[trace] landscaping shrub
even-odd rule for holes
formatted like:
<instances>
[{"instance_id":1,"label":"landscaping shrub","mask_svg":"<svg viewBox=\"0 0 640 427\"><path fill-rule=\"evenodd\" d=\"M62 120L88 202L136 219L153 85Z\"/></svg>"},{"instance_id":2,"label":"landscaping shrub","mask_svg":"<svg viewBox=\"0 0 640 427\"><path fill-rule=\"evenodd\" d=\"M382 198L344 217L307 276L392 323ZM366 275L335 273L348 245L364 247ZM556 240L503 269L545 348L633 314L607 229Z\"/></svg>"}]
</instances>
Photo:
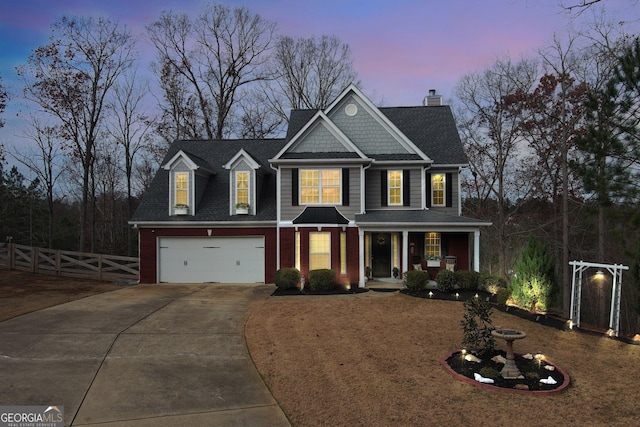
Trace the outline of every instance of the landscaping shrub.
<instances>
[{"instance_id":1,"label":"landscaping shrub","mask_svg":"<svg viewBox=\"0 0 640 427\"><path fill-rule=\"evenodd\" d=\"M491 333L493 329L491 317L492 313L492 307L487 303L477 298L472 298L464 302L465 313L460 324L463 331L463 339L462 344L476 351L480 357L485 354L493 352L495 348L495 339Z\"/></svg>"},{"instance_id":2,"label":"landscaping shrub","mask_svg":"<svg viewBox=\"0 0 640 427\"><path fill-rule=\"evenodd\" d=\"M425 289L427 284L429 280L429 276L427 271L417 270L411 270L405 273L405 286L410 290L416 291Z\"/></svg>"},{"instance_id":3,"label":"landscaping shrub","mask_svg":"<svg viewBox=\"0 0 640 427\"><path fill-rule=\"evenodd\" d=\"M312 291L331 290L335 288L336 284L336 273L334 270L326 269L318 269L309 271L308 278L308 283L309 287Z\"/></svg>"},{"instance_id":4,"label":"landscaping shrub","mask_svg":"<svg viewBox=\"0 0 640 427\"><path fill-rule=\"evenodd\" d=\"M455 273L451 271L444 269L439 271L436 277L436 281L438 286L438 289L443 292L451 292L456 284L457 283Z\"/></svg>"},{"instance_id":5,"label":"landscaping shrub","mask_svg":"<svg viewBox=\"0 0 640 427\"><path fill-rule=\"evenodd\" d=\"M553 256L549 251L547 245L537 242L535 238L531 237L527 245L522 251L515 264L514 271L514 276L510 284L511 296L517 305L521 308L532 311L546 311L551 305L553 297L557 291L557 287L555 283L554 274L555 265Z\"/></svg>"},{"instance_id":6,"label":"landscaping shrub","mask_svg":"<svg viewBox=\"0 0 640 427\"><path fill-rule=\"evenodd\" d=\"M509 299L511 295L511 291L509 289L505 288L500 288L496 294L497 298L497 303L501 305L506 305L506 304Z\"/></svg>"},{"instance_id":7,"label":"landscaping shrub","mask_svg":"<svg viewBox=\"0 0 640 427\"><path fill-rule=\"evenodd\" d=\"M483 367L479 372L482 377L494 379L494 380L500 377L501 373L495 369L491 367Z\"/></svg>"},{"instance_id":8,"label":"landscaping shrub","mask_svg":"<svg viewBox=\"0 0 640 427\"><path fill-rule=\"evenodd\" d=\"M503 289L507 287L507 281L502 277L498 275L494 274L483 274L480 279L480 283L479 288L494 295L496 295L500 289Z\"/></svg>"},{"instance_id":9,"label":"landscaping shrub","mask_svg":"<svg viewBox=\"0 0 640 427\"><path fill-rule=\"evenodd\" d=\"M300 280L301 276L300 271L295 268L283 268L276 271L275 278L274 282L277 287L282 290L296 288Z\"/></svg>"},{"instance_id":10,"label":"landscaping shrub","mask_svg":"<svg viewBox=\"0 0 640 427\"><path fill-rule=\"evenodd\" d=\"M456 281L462 290L477 290L479 286L480 275L478 272L470 270L458 270L454 272Z\"/></svg>"}]
</instances>

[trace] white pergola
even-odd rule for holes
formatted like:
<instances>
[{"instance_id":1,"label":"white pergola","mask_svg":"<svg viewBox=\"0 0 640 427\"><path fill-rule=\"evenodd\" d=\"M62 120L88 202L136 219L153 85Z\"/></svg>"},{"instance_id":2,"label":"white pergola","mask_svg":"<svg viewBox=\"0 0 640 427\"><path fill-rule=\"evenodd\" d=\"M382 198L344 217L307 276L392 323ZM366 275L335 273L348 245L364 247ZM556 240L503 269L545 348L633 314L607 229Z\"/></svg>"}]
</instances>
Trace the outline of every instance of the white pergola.
<instances>
[{"instance_id":1,"label":"white pergola","mask_svg":"<svg viewBox=\"0 0 640 427\"><path fill-rule=\"evenodd\" d=\"M570 314L570 327L580 327L581 293L582 295L583 272L589 268L605 269L611 274L613 279L612 285L611 304L609 320L609 331L606 333L611 336L615 335L617 337L619 333L621 292L622 286L622 276L623 270L629 270L628 266L616 264L608 264L594 263L582 261L571 261L569 264L573 266L572 284L572 292Z\"/></svg>"}]
</instances>

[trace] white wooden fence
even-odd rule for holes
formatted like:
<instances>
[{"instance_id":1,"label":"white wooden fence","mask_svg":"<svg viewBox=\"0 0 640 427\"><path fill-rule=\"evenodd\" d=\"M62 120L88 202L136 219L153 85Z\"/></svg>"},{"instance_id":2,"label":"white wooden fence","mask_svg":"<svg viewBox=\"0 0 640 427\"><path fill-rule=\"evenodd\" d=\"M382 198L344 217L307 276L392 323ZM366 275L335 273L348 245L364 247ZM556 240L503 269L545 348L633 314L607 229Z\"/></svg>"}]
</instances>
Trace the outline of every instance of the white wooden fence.
<instances>
[{"instance_id":1,"label":"white wooden fence","mask_svg":"<svg viewBox=\"0 0 640 427\"><path fill-rule=\"evenodd\" d=\"M108 281L124 280L129 281L139 281L139 258L57 250L26 246L13 243L0 244L0 266L22 271L68 277L84 278Z\"/></svg>"}]
</instances>

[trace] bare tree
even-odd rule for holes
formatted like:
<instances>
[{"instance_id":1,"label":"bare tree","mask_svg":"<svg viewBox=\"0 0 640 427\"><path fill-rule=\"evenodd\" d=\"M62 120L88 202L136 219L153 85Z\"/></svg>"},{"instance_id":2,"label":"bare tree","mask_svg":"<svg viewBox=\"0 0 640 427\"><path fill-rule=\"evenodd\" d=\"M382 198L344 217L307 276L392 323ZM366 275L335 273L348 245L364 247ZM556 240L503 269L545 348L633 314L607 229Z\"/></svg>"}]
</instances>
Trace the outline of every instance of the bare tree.
<instances>
[{"instance_id":1,"label":"bare tree","mask_svg":"<svg viewBox=\"0 0 640 427\"><path fill-rule=\"evenodd\" d=\"M87 227L91 230L93 225L89 215L90 199L92 195L90 178L95 159L95 145L104 119L106 99L117 79L132 65L134 40L128 31L117 23L104 18L63 17L53 25L49 44L37 48L30 56L26 65L18 67L18 73L24 79L26 97L59 121L60 136L66 141L65 148L80 160L83 171L81 205L81 223L79 241L79 249L84 251ZM93 248L93 242L91 238L89 243Z\"/></svg>"},{"instance_id":2,"label":"bare tree","mask_svg":"<svg viewBox=\"0 0 640 427\"><path fill-rule=\"evenodd\" d=\"M31 125L25 132L24 137L35 143L36 150L30 144L19 149L15 148L11 155L14 159L28 168L38 179L44 187L48 214L47 239L48 248L52 247L55 234L54 222L55 224L54 211L55 193L57 182L62 172L60 161L62 155L61 142L59 138L59 130L45 123L45 118L32 114L30 118Z\"/></svg>"},{"instance_id":3,"label":"bare tree","mask_svg":"<svg viewBox=\"0 0 640 427\"><path fill-rule=\"evenodd\" d=\"M160 63L172 68L162 74L172 77L179 74L188 82L199 107L199 116L207 138L221 138L228 132L229 124L228 120L238 99L242 87L268 78L264 68L275 31L276 25L243 7L232 9L219 4L207 4L197 19L192 20L185 14L179 14L169 11L163 12L160 19L147 27L150 38L157 50Z\"/></svg>"},{"instance_id":4,"label":"bare tree","mask_svg":"<svg viewBox=\"0 0 640 427\"><path fill-rule=\"evenodd\" d=\"M133 170L136 163L138 153L148 144L152 143L149 135L154 123L144 112L146 96L148 92L148 85L139 82L136 71L124 76L119 83L114 86L113 96L108 105L113 113L111 117L112 124L108 128L108 132L122 148L124 159L124 170L127 200L127 218L131 217L134 208L133 185ZM130 256L132 251L132 232L128 229L127 248L127 255Z\"/></svg>"},{"instance_id":5,"label":"bare tree","mask_svg":"<svg viewBox=\"0 0 640 427\"><path fill-rule=\"evenodd\" d=\"M264 84L263 93L273 111L287 122L290 109L322 109L327 107L339 94L345 87L352 83L359 85L360 83L357 73L353 70L353 60L349 45L343 42L336 36L323 35L319 37L301 38L281 37L277 42L271 63L273 79Z\"/></svg>"},{"instance_id":6,"label":"bare tree","mask_svg":"<svg viewBox=\"0 0 640 427\"><path fill-rule=\"evenodd\" d=\"M163 137L166 143L166 147L175 140L184 139L202 139L206 133L204 124L200 117L197 96L190 92L190 83L168 60L164 60L159 70L157 64L152 64L158 77L159 83L162 94L163 102L159 103L161 114L156 120L156 133ZM162 153L161 158L165 155Z\"/></svg>"},{"instance_id":7,"label":"bare tree","mask_svg":"<svg viewBox=\"0 0 640 427\"><path fill-rule=\"evenodd\" d=\"M8 99L8 94L5 88L2 81L2 77L0 75L0 115L3 114L6 107L6 103ZM4 125L4 120L0 118L0 127L1 129Z\"/></svg>"},{"instance_id":8,"label":"bare tree","mask_svg":"<svg viewBox=\"0 0 640 427\"><path fill-rule=\"evenodd\" d=\"M513 203L517 200L525 199L531 189L530 184L519 178L523 147L520 141L520 131L518 123L509 113L509 107L505 102L505 97L521 91L528 92L534 83L537 75L537 67L533 61L524 60L514 63L508 58L499 59L488 69L483 72L463 76L456 87L456 97L462 108L457 109L457 119L463 142L470 161L470 167L473 178L471 192L471 197L483 199L478 202L488 202L493 198L497 204L494 222L497 237L499 274L504 276L506 272L507 250L509 246L508 221L515 209Z\"/></svg>"}]
</instances>

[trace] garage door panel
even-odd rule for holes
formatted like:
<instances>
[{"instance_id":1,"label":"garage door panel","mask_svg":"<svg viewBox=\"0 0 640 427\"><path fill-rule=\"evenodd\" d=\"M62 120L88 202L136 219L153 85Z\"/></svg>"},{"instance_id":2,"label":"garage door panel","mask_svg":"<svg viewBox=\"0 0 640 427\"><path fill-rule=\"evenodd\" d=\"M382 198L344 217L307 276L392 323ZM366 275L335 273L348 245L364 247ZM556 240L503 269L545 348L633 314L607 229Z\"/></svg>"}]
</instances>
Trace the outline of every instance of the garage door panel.
<instances>
[{"instance_id":1,"label":"garage door panel","mask_svg":"<svg viewBox=\"0 0 640 427\"><path fill-rule=\"evenodd\" d=\"M204 283L209 282L232 283L245 283L264 282L264 270L265 262L264 237L251 236L253 237L213 237L209 238L165 237L159 239L158 276L162 282L186 283Z\"/></svg>"}]
</instances>

